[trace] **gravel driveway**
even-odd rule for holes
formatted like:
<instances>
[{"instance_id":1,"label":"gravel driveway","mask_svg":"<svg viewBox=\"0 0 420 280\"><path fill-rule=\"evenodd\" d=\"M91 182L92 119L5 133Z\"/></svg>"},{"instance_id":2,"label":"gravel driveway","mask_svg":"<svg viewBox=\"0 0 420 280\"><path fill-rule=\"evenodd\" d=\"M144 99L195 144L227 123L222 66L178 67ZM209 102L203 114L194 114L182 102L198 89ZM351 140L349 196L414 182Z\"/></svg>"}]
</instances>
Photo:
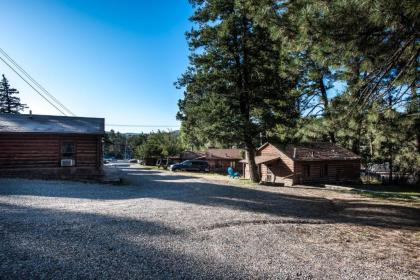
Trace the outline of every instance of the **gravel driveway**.
<instances>
[{"instance_id":1,"label":"gravel driveway","mask_svg":"<svg viewBox=\"0 0 420 280\"><path fill-rule=\"evenodd\" d=\"M420 279L420 205L378 200L332 191L301 187L292 188L259 186L255 187L236 186L233 181L229 184L216 183L203 179L145 169L126 169L125 176L131 185L117 186L51 181L34 181L19 179L0 179L0 279L192 279Z\"/></svg>"}]
</instances>

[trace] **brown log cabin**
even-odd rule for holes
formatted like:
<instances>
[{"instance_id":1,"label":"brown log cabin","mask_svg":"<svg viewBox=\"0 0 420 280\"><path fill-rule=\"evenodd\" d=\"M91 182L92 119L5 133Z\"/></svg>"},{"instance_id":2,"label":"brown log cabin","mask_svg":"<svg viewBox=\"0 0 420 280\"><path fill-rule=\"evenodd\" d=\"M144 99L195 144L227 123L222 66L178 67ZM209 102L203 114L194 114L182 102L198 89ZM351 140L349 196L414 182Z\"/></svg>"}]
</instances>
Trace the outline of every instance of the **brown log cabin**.
<instances>
[{"instance_id":1,"label":"brown log cabin","mask_svg":"<svg viewBox=\"0 0 420 280\"><path fill-rule=\"evenodd\" d=\"M210 148L203 152L201 156L196 159L206 160L209 164L210 170L214 172L226 173L228 167L233 167L237 171L242 172L242 164L239 163L243 158L241 149L229 148L231 149L224 149Z\"/></svg>"},{"instance_id":2,"label":"brown log cabin","mask_svg":"<svg viewBox=\"0 0 420 280\"><path fill-rule=\"evenodd\" d=\"M331 143L312 143L296 145L279 145L270 143L266 143L257 149L255 159L261 179L262 183L274 183L283 184L287 186L298 184L326 183L349 182L354 182L359 180L360 172L360 157L352 152L346 149ZM244 177L249 179L249 165L246 159L241 161L244 165Z\"/></svg>"},{"instance_id":3,"label":"brown log cabin","mask_svg":"<svg viewBox=\"0 0 420 280\"><path fill-rule=\"evenodd\" d=\"M104 118L96 118L72 117L25 114L0 114L0 176L54 179L58 178L69 179L94 179L102 174L104 125Z\"/></svg>"}]
</instances>

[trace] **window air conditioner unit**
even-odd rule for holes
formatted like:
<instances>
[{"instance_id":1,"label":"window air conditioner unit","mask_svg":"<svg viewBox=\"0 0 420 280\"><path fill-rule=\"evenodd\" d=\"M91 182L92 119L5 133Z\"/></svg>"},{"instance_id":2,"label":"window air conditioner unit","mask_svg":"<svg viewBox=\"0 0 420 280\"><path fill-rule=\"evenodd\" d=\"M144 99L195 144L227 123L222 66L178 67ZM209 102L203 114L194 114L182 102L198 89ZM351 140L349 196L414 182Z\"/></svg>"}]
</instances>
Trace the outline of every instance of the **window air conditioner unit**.
<instances>
[{"instance_id":1,"label":"window air conditioner unit","mask_svg":"<svg viewBox=\"0 0 420 280\"><path fill-rule=\"evenodd\" d=\"M61 162L61 167L70 167L75 166L75 160L71 159L62 159Z\"/></svg>"}]
</instances>

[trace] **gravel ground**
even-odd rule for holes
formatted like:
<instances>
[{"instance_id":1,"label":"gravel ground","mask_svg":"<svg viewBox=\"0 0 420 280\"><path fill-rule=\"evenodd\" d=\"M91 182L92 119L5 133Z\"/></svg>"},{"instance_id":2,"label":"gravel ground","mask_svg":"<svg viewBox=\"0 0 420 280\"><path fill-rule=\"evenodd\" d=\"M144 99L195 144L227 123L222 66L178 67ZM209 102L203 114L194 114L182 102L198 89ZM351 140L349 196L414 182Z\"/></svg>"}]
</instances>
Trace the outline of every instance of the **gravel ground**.
<instances>
[{"instance_id":1,"label":"gravel ground","mask_svg":"<svg viewBox=\"0 0 420 280\"><path fill-rule=\"evenodd\" d=\"M356 195L304 187L259 187L236 186L234 181L225 183L154 170L126 169L125 176L130 185L122 186L14 179L0 179L0 279L210 279L420 279L420 205L413 203L399 203L360 197Z\"/></svg>"}]
</instances>

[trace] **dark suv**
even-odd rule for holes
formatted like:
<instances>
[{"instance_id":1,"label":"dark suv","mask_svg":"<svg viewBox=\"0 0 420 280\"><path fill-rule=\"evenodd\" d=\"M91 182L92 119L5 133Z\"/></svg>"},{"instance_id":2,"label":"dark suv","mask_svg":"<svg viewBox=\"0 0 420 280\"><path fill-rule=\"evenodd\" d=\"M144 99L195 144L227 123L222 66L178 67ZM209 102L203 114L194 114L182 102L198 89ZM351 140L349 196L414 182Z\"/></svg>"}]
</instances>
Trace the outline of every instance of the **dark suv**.
<instances>
[{"instance_id":1,"label":"dark suv","mask_svg":"<svg viewBox=\"0 0 420 280\"><path fill-rule=\"evenodd\" d=\"M200 160L186 160L186 161L179 163L171 165L170 168L171 171L176 171L180 170L185 171L200 171L209 172L210 169L209 166L208 162Z\"/></svg>"}]
</instances>

